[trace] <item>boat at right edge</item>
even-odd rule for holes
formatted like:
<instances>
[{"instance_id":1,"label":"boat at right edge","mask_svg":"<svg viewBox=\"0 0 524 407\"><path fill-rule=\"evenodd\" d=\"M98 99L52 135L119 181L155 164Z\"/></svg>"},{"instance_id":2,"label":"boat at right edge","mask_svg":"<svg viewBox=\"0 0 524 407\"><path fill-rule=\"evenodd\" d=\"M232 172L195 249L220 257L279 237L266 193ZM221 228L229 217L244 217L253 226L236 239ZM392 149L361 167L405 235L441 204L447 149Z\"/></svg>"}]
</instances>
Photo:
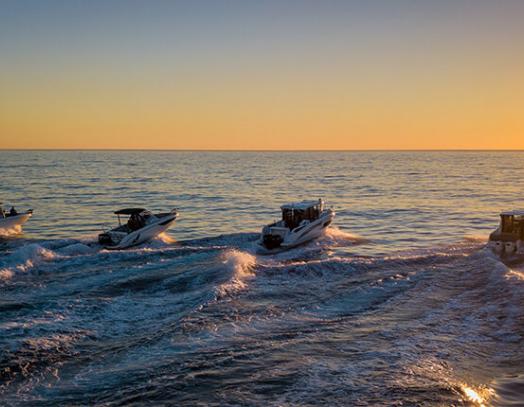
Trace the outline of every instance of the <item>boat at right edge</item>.
<instances>
[{"instance_id":1,"label":"boat at right edge","mask_svg":"<svg viewBox=\"0 0 524 407\"><path fill-rule=\"evenodd\" d=\"M310 241L319 237L322 233L331 223L335 216L335 211L331 208L326 209L323 199L318 200L304 201L288 204L281 206L282 214L282 219L263 228L260 239L257 243L258 248L257 252L261 254L269 254L278 252L292 248Z\"/></svg>"},{"instance_id":2,"label":"boat at right edge","mask_svg":"<svg viewBox=\"0 0 524 407\"><path fill-rule=\"evenodd\" d=\"M513 210L500 213L500 225L495 231L490 234L488 245L494 252L500 255L505 254L520 254L524 255L524 210Z\"/></svg>"}]
</instances>

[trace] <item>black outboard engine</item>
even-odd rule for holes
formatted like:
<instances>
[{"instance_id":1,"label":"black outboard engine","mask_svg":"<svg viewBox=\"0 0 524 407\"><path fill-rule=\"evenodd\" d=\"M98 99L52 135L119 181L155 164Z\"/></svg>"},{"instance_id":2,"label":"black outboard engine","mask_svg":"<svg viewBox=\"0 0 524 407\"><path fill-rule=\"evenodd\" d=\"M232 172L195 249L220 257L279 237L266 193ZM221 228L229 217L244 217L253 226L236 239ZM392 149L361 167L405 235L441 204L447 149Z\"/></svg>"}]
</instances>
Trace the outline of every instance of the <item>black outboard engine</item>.
<instances>
[{"instance_id":1,"label":"black outboard engine","mask_svg":"<svg viewBox=\"0 0 524 407\"><path fill-rule=\"evenodd\" d=\"M266 248L271 250L272 249L280 247L281 244L283 240L281 236L280 235L266 234L263 237L263 243Z\"/></svg>"},{"instance_id":2,"label":"black outboard engine","mask_svg":"<svg viewBox=\"0 0 524 407\"><path fill-rule=\"evenodd\" d=\"M111 236L107 233L103 233L98 236L98 240L101 245L109 245L113 244L113 242Z\"/></svg>"}]
</instances>

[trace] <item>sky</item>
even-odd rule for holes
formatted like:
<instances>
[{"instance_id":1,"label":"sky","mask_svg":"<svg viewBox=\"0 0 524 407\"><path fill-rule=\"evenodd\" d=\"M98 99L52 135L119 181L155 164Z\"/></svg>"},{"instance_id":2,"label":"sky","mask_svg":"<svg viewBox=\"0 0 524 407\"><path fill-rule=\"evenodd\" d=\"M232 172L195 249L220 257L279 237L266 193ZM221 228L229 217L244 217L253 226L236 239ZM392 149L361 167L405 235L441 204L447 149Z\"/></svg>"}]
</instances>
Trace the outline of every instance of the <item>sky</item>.
<instances>
[{"instance_id":1,"label":"sky","mask_svg":"<svg viewBox=\"0 0 524 407\"><path fill-rule=\"evenodd\" d=\"M161 1L0 0L0 149L185 149L252 150L455 149L524 149L524 0L466 0L272 1L229 0Z\"/></svg>"}]
</instances>

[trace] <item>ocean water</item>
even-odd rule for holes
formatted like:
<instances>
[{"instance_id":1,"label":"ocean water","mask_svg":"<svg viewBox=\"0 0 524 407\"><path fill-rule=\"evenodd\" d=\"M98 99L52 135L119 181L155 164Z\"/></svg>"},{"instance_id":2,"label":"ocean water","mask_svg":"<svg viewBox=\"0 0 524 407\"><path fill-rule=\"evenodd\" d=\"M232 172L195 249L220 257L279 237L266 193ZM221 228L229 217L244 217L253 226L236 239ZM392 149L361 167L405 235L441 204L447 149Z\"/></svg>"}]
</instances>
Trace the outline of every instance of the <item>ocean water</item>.
<instances>
[{"instance_id":1,"label":"ocean water","mask_svg":"<svg viewBox=\"0 0 524 407\"><path fill-rule=\"evenodd\" d=\"M524 259L499 259L484 247L489 233L497 226L499 210L523 207L524 152L100 152L4 151L0 153L0 200L21 210L33 207L35 213L20 235L1 230L0 247L0 405L212 405L309 406L317 405L392 406L450 406L524 405ZM317 241L275 256L256 255L253 246L261 226L278 218L280 204L290 201L322 197L338 212L333 226ZM109 252L96 245L96 236L105 225L115 224L113 210L137 205L156 210L178 208L181 216L171 231L148 243L126 251Z\"/></svg>"}]
</instances>

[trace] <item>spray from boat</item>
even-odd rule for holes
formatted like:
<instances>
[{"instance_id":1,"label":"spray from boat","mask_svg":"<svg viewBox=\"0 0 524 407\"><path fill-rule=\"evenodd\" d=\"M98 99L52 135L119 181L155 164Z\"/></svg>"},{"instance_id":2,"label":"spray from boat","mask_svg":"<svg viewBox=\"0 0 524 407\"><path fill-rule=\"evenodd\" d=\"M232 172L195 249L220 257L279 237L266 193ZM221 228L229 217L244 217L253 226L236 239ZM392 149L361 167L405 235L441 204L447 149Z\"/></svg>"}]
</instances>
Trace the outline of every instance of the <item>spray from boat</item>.
<instances>
[{"instance_id":1,"label":"spray from boat","mask_svg":"<svg viewBox=\"0 0 524 407\"><path fill-rule=\"evenodd\" d=\"M0 236L5 237L12 236L18 234L22 232L22 226L32 217L33 213L33 209L28 209L27 211L20 213L12 206L9 211L3 209L1 201L0 204Z\"/></svg>"}]
</instances>

